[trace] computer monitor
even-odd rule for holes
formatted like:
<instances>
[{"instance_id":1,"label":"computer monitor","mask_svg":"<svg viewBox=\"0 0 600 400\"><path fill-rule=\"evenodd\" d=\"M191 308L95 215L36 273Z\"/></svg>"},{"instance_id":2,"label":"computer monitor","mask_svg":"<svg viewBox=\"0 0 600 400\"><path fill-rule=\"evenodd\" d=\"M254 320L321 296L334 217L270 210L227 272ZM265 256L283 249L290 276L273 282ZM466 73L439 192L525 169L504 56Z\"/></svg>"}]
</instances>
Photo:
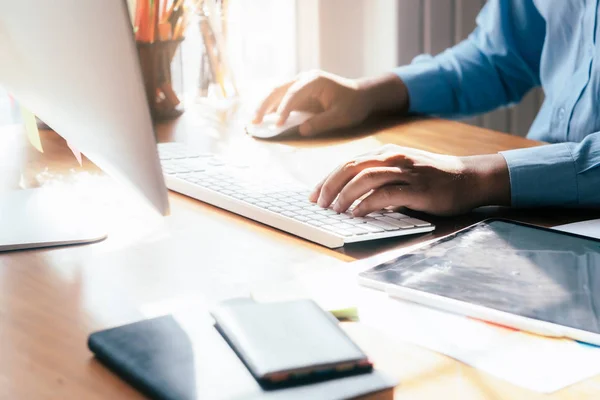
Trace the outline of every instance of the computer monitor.
<instances>
[{"instance_id":1,"label":"computer monitor","mask_svg":"<svg viewBox=\"0 0 600 400\"><path fill-rule=\"evenodd\" d=\"M0 84L23 105L47 124L110 176L131 188L152 204L157 211L166 216L169 208L167 193L158 156L152 121L144 89L143 81L126 0L99 1L65 0L0 0ZM20 210L10 210L13 218Z\"/></svg>"}]
</instances>

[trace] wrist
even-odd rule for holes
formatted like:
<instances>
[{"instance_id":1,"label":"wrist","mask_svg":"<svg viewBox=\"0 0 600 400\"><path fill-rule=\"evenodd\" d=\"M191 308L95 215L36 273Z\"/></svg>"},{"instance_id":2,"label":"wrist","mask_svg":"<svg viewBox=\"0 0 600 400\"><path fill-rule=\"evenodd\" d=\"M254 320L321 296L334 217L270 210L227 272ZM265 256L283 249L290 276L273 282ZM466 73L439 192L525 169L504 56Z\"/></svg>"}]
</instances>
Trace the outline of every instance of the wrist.
<instances>
[{"instance_id":1,"label":"wrist","mask_svg":"<svg viewBox=\"0 0 600 400\"><path fill-rule=\"evenodd\" d=\"M361 78L355 81L357 89L361 94L369 114L380 112L395 112L404 113L408 112L409 100L408 90L402 80L395 73L389 73L377 77Z\"/></svg>"},{"instance_id":2,"label":"wrist","mask_svg":"<svg viewBox=\"0 0 600 400\"><path fill-rule=\"evenodd\" d=\"M460 157L465 167L465 175L470 183L468 186L471 193L466 194L472 197L472 208L490 205L511 206L511 196L510 179L508 166L503 156L498 154L487 155Z\"/></svg>"}]
</instances>

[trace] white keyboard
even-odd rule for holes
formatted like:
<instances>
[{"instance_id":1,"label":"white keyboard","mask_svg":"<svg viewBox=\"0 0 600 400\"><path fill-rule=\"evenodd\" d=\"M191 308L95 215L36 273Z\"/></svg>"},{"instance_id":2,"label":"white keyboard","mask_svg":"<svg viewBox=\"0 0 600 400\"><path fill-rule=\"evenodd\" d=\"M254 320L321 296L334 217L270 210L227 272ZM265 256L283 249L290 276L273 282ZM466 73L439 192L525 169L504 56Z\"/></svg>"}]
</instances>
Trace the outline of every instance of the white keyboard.
<instances>
[{"instance_id":1,"label":"white keyboard","mask_svg":"<svg viewBox=\"0 0 600 400\"><path fill-rule=\"evenodd\" d=\"M434 226L430 223L395 212L385 210L362 217L354 217L349 213L340 214L330 209L324 209L308 200L309 190L288 177L266 170L224 162L212 154L199 152L182 143L166 143L158 145L159 153L167 187L174 191L314 242L330 248L337 248L349 243L434 231Z\"/></svg>"}]
</instances>

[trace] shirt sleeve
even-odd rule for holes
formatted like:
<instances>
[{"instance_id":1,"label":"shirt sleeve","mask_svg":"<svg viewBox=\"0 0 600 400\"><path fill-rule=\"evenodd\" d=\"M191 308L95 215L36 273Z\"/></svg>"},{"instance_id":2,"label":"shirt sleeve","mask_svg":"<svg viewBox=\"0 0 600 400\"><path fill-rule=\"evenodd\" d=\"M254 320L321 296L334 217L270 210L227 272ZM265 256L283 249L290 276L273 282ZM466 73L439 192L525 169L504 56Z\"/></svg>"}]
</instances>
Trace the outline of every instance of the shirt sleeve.
<instances>
[{"instance_id":1,"label":"shirt sleeve","mask_svg":"<svg viewBox=\"0 0 600 400\"><path fill-rule=\"evenodd\" d=\"M477 17L477 28L466 40L434 57L427 55L418 56L410 65L397 68L395 72L403 81L409 90L409 112L434 115L449 118L466 116L487 111L518 101L532 88L540 84L539 71L541 52L545 36L545 22L531 0L489 0Z\"/></svg>"},{"instance_id":2,"label":"shirt sleeve","mask_svg":"<svg viewBox=\"0 0 600 400\"><path fill-rule=\"evenodd\" d=\"M600 207L600 131L587 136L581 143L560 143L531 148L512 150L501 152L508 165L511 185L511 198L513 207L532 207L553 206L576 207Z\"/></svg>"}]
</instances>

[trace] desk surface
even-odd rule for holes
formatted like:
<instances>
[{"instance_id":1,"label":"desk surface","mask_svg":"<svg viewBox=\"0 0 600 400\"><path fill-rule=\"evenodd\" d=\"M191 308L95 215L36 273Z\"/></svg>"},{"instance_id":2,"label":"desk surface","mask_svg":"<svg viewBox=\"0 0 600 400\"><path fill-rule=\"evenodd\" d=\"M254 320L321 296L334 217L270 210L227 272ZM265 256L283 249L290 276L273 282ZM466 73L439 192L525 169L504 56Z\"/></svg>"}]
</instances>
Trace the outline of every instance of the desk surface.
<instances>
[{"instance_id":1,"label":"desk surface","mask_svg":"<svg viewBox=\"0 0 600 400\"><path fill-rule=\"evenodd\" d=\"M144 318L145 306L176 299L195 298L210 304L227 297L244 295L257 285L277 285L308 274L342 266L348 262L443 235L489 216L505 216L536 223L551 225L599 216L597 212L513 211L489 207L458 218L434 218L438 228L433 234L349 246L336 250L330 250L174 193L170 193L172 215L167 218L158 218L134 201L86 159L81 168L72 156L63 140L52 132L41 132L45 154L39 154L27 146L19 125L0 129L0 171L0 188L44 186L81 194L109 224L109 239L98 244L48 250L0 254L0 399L101 399L142 398L136 392L97 363L85 346L90 332ZM500 134L454 122L437 120L379 121L345 133L351 137L332 136L311 141L301 140L273 143L253 140L242 133L241 120L222 114L201 115L189 112L177 121L157 127L160 141L178 140L230 157L268 159L311 184L333 166L349 157L387 143L393 143L444 153L460 155L491 153L505 149L539 145L522 138ZM393 343L375 331L358 323L345 325L347 330L380 367L403 382L396 390L397 397L416 399L458 398L468 400L475 399L598 398L600 394L600 376L549 396L543 396L514 386L447 357L408 343Z\"/></svg>"}]
</instances>

